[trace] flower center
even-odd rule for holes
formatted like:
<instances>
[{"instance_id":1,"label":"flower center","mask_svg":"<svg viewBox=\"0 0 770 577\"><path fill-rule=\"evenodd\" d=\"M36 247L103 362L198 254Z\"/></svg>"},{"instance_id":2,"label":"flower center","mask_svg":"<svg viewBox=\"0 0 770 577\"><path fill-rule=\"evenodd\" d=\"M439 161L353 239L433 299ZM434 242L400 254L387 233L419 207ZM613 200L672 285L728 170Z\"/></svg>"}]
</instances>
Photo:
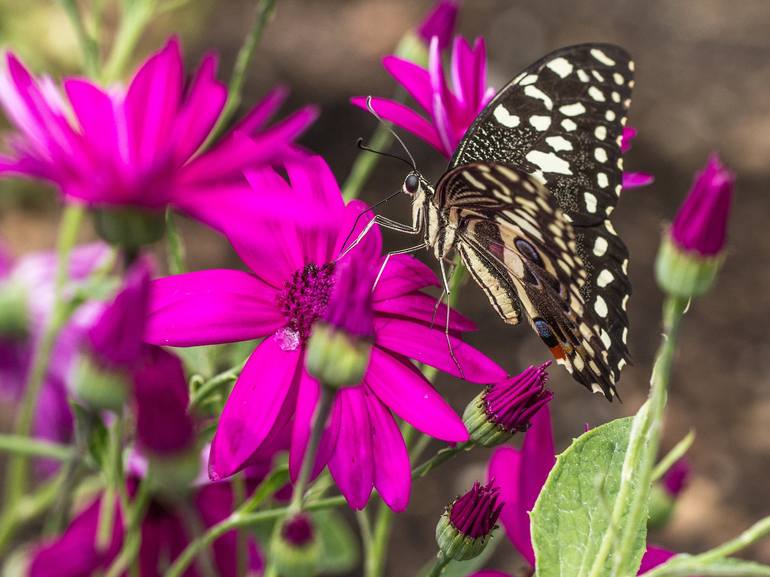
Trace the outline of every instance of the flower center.
<instances>
[{"instance_id":1,"label":"flower center","mask_svg":"<svg viewBox=\"0 0 770 577\"><path fill-rule=\"evenodd\" d=\"M277 332L276 336L282 349L287 350L293 350L306 343L310 336L313 324L325 312L334 282L334 263L328 263L320 266L313 264L308 264L301 270L296 271L285 285L278 298L278 303L287 321L286 326Z\"/></svg>"}]
</instances>

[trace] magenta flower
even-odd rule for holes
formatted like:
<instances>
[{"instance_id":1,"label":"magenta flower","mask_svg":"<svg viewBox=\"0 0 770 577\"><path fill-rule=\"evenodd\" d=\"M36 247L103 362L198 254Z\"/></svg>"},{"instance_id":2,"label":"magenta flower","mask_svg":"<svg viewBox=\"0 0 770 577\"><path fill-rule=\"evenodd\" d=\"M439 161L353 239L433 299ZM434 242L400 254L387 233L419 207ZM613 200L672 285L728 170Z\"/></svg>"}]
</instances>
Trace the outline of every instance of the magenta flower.
<instances>
[{"instance_id":1,"label":"magenta flower","mask_svg":"<svg viewBox=\"0 0 770 577\"><path fill-rule=\"evenodd\" d=\"M670 496L675 497L679 495L686 487L688 483L690 475L690 465L686 458L682 457L675 462L664 475L662 479L662 486Z\"/></svg>"},{"instance_id":2,"label":"magenta flower","mask_svg":"<svg viewBox=\"0 0 770 577\"><path fill-rule=\"evenodd\" d=\"M189 508L196 514L202 527L208 528L222 521L233 512L234 500L230 483L213 483L194 488L189 496L181 497L182 501L165 501L155 498L151 500L141 525L141 541L138 558L141 577L161 577L165 572L168 562L176 558L194 537L183 507ZM124 535L121 510L116 499L116 519L110 544L103 552L95 547L102 495L77 515L63 534L38 548L33 554L28 572L29 577L90 577L107 569L123 547ZM237 577L237 531L230 531L214 542L212 560L219 576ZM251 537L248 542L248 569L258 573L262 567L262 561L255 541ZM193 566L184 573L185 577L197 577L203 574L198 566ZM128 480L129 492L135 493L137 478Z\"/></svg>"},{"instance_id":3,"label":"magenta flower","mask_svg":"<svg viewBox=\"0 0 770 577\"><path fill-rule=\"evenodd\" d=\"M439 50L442 51L450 44L455 27L459 9L460 0L438 0L417 29L417 33L421 40L428 46L431 42L433 37L438 37L438 42Z\"/></svg>"},{"instance_id":4,"label":"magenta flower","mask_svg":"<svg viewBox=\"0 0 770 577\"><path fill-rule=\"evenodd\" d=\"M291 431L290 469L296 477L309 437L311 419L319 397L319 383L304 371L306 345L315 325L324 312L334 284L336 261L363 203L355 200L345 207L336 181L322 158L314 157L303 162L286 164L291 186L270 168L250 173L250 179L269 217L262 221L234 222L227 234L251 271L207 270L159 279L153 282L152 309L146 340L159 345L190 346L264 338L246 364L224 408L211 448L210 475L216 479L234 474L254 458L268 451L276 438ZM408 360L414 359L458 376L459 372L450 355L442 326L432 326L434 298L420 292L423 287L438 285L434 273L411 256L393 256L372 296L374 335L369 366L360 386L344 389L335 396L329 423L319 449L317 469L327 464L338 486L354 508L364 507L374 486L393 509L405 509L410 491L410 466L406 448L391 411L424 433L448 442L463 442L469 437L459 417ZM472 329L471 323L455 313L451 320L451 343L467 379L486 383L504 378L504 371L459 338L460 332ZM378 270L383 258L380 232L375 228L344 259L359 259ZM276 191L273 198L263 190Z\"/></svg>"},{"instance_id":5,"label":"magenta flower","mask_svg":"<svg viewBox=\"0 0 770 577\"><path fill-rule=\"evenodd\" d=\"M212 187L240 182L242 171L247 167L279 160L292 151L292 141L315 119L316 111L309 106L269 129L264 125L276 110L284 96L281 91L273 91L232 131L208 151L199 151L221 114L227 97L226 87L215 79L217 57L206 55L187 90L179 42L172 38L162 50L150 57L135 74L127 88L118 87L103 89L87 79L64 78L61 91L49 77L34 78L13 54L7 54L6 68L0 72L0 104L15 131L9 138L11 154L0 157L0 174L44 179L56 185L67 199L95 205L133 205L157 210L169 205L198 216L201 204L211 204Z\"/></svg>"},{"instance_id":6,"label":"magenta flower","mask_svg":"<svg viewBox=\"0 0 770 577\"><path fill-rule=\"evenodd\" d=\"M14 262L5 252L1 258L8 265L0 273L0 291L17 291L24 301L17 304L18 308L23 309L26 329L22 334L0 335L0 395L16 405L23 392L34 351L51 314L54 298L55 275L57 264L55 253L49 252L28 254ZM88 303L80 308L62 330L54 347L38 404L34 427L34 435L57 442L70 442L73 431L73 420L69 405L67 392L71 379L71 369L77 355L78 345L100 309L98 303ZM108 248L102 244L91 244L76 248L72 253L69 273L70 283L68 290L73 290L76 284L85 280L93 270L103 265L108 256ZM50 470L56 464L46 462L46 470Z\"/></svg>"},{"instance_id":7,"label":"magenta flower","mask_svg":"<svg viewBox=\"0 0 770 577\"><path fill-rule=\"evenodd\" d=\"M429 65L427 70L409 61L390 55L383 60L384 67L394 78L414 99L427 115L427 117L398 102L382 98L373 98L371 102L373 109L384 119L390 121L424 140L448 158L452 156L459 142L478 114L494 95L496 90L487 86L485 45L482 37L475 40L473 47L461 36L455 36L451 60L452 88L448 85L442 65L439 38L435 37L431 40L429 52ZM366 97L354 97L352 103L366 110Z\"/></svg>"},{"instance_id":8,"label":"magenta flower","mask_svg":"<svg viewBox=\"0 0 770 577\"><path fill-rule=\"evenodd\" d=\"M670 232L673 243L681 250L707 257L713 257L722 252L726 242L726 235L733 190L733 176L721 163L717 155L712 154L703 170L697 174L691 190L673 221Z\"/></svg>"},{"instance_id":9,"label":"magenta flower","mask_svg":"<svg viewBox=\"0 0 770 577\"><path fill-rule=\"evenodd\" d=\"M652 174L641 172L626 172L623 173L623 179L622 184L624 188L636 188L649 185L655 180ZM637 136L637 130L629 125L623 128L621 140L621 152L624 154L630 150L632 146L632 140Z\"/></svg>"},{"instance_id":10,"label":"magenta flower","mask_svg":"<svg viewBox=\"0 0 770 577\"><path fill-rule=\"evenodd\" d=\"M447 559L464 560L474 558L482 552L486 545L496 524L503 506L499 498L499 489L491 482L485 485L475 482L471 489L450 504L440 519L436 529L436 539L441 552Z\"/></svg>"},{"instance_id":11,"label":"magenta flower","mask_svg":"<svg viewBox=\"0 0 770 577\"><path fill-rule=\"evenodd\" d=\"M504 504L500 519L508 537L522 557L534 568L535 558L531 542L529 513L533 508L539 494L556 460L550 413L547 405L536 414L532 421L532 426L526 434L521 450L510 447L501 447L495 450L489 463L488 477L500 488L500 496ZM672 552L652 546L648 546L641 563L638 575L660 564L675 554ZM476 572L472 577L509 577L505 574L493 571Z\"/></svg>"}]
</instances>

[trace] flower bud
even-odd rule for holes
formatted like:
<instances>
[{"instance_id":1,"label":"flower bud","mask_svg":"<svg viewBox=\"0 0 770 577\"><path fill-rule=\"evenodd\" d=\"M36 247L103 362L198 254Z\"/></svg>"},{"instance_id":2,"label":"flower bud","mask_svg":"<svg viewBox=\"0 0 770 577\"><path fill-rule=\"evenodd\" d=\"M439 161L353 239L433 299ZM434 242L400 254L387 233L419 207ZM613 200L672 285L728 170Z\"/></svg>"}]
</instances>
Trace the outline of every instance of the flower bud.
<instances>
[{"instance_id":1,"label":"flower bud","mask_svg":"<svg viewBox=\"0 0 770 577\"><path fill-rule=\"evenodd\" d=\"M317 574L321 551L321 545L317 535L311 518L304 514L298 514L287 519L277 528L271 543L271 555L277 569L277 573L285 577L311 577Z\"/></svg>"},{"instance_id":2,"label":"flower bud","mask_svg":"<svg viewBox=\"0 0 770 577\"><path fill-rule=\"evenodd\" d=\"M161 239L165 231L165 218L164 213L145 210L131 206L112 206L98 208L94 213L95 226L100 238L112 245L128 250L134 251L142 247L153 243Z\"/></svg>"},{"instance_id":3,"label":"flower bud","mask_svg":"<svg viewBox=\"0 0 770 577\"><path fill-rule=\"evenodd\" d=\"M359 385L368 366L374 332L372 302L372 292L373 278L366 262L361 259L346 259L337 265L334 282L327 306L320 320L315 324L308 346L306 358L306 367L309 373L325 385L334 389Z\"/></svg>"},{"instance_id":4,"label":"flower bud","mask_svg":"<svg viewBox=\"0 0 770 577\"><path fill-rule=\"evenodd\" d=\"M655 529L663 528L669 521L675 508L677 498L686 485L690 474L690 468L685 458L681 458L672 465L660 481L653 486L650 499L648 527Z\"/></svg>"},{"instance_id":5,"label":"flower bud","mask_svg":"<svg viewBox=\"0 0 770 577\"><path fill-rule=\"evenodd\" d=\"M440 550L446 559L463 560L472 559L480 554L486 546L502 509L503 503L498 503L499 497L499 489L491 483L484 485L476 482L470 491L454 500L445 511L436 527L436 538Z\"/></svg>"},{"instance_id":6,"label":"flower bud","mask_svg":"<svg viewBox=\"0 0 770 577\"><path fill-rule=\"evenodd\" d=\"M459 0L438 0L434 5L433 9L428 13L423 21L417 28L417 34L426 47L430 44L432 37L437 36L440 51L449 46L455 27L459 10Z\"/></svg>"},{"instance_id":7,"label":"flower bud","mask_svg":"<svg viewBox=\"0 0 770 577\"><path fill-rule=\"evenodd\" d=\"M666 232L656 261L656 273L659 284L669 294L685 298L702 295L712 286L722 262L733 187L733 176L722 165L716 155L712 155L703 171L697 175L692 188L670 227Z\"/></svg>"},{"instance_id":8,"label":"flower bud","mask_svg":"<svg viewBox=\"0 0 770 577\"><path fill-rule=\"evenodd\" d=\"M0 338L5 338L13 340L25 337L28 333L30 320L29 315L28 300L25 288L18 282L11 280L0 280Z\"/></svg>"},{"instance_id":9,"label":"flower bud","mask_svg":"<svg viewBox=\"0 0 770 577\"><path fill-rule=\"evenodd\" d=\"M517 432L523 432L529 428L531 418L553 398L553 393L545 388L548 378L547 369L550 365L550 361L538 366L531 366L520 374L500 382L491 384L468 404L464 413L463 419L472 441L483 446L491 447L506 441Z\"/></svg>"}]
</instances>

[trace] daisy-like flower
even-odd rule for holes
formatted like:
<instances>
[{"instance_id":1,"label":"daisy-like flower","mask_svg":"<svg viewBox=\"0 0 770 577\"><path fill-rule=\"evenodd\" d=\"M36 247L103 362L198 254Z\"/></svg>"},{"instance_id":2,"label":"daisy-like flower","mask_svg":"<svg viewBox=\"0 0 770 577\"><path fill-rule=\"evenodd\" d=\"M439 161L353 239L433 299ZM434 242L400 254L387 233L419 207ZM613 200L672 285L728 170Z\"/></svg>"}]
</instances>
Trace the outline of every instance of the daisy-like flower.
<instances>
[{"instance_id":1,"label":"daisy-like flower","mask_svg":"<svg viewBox=\"0 0 770 577\"><path fill-rule=\"evenodd\" d=\"M495 90L487 85L485 44L483 38L477 38L472 47L464 38L458 35L454 40L451 61L451 71L452 87L448 86L442 63L439 37L434 36L430 42L428 70L409 61L392 55L384 58L383 65L390 74L412 97L425 112L427 117L396 101L383 98L372 98L371 105L379 116L412 133L424 140L448 158L452 156L459 142L476 117L495 94ZM353 97L352 103L367 110L366 97Z\"/></svg>"},{"instance_id":2,"label":"daisy-like flower","mask_svg":"<svg viewBox=\"0 0 770 577\"><path fill-rule=\"evenodd\" d=\"M130 205L157 211L170 205L197 216L202 203L213 204L211 186L239 182L244 168L281 159L291 152L294 140L315 118L316 110L309 106L270 128L264 127L285 96L281 90L273 91L232 131L209 150L199 151L221 115L227 96L227 87L216 79L217 57L212 55L205 56L187 90L179 41L171 38L162 50L151 56L139 69L126 87L103 88L84 78L65 78L60 89L49 77L34 78L13 54L7 53L5 67L0 73L0 103L14 131L8 139L9 153L0 156L0 175L43 179L56 185L67 199L94 205Z\"/></svg>"},{"instance_id":3,"label":"daisy-like flower","mask_svg":"<svg viewBox=\"0 0 770 577\"><path fill-rule=\"evenodd\" d=\"M500 518L508 537L516 549L531 567L535 568L535 557L531 541L529 513L532 509L548 476L556 461L552 427L549 408L545 405L532 419L532 425L526 434L521 450L510 447L501 447L495 450L489 463L488 476L500 491L500 497L504 504ZM637 574L641 574L666 561L676 553L667 550L648 545ZM510 577L504 573L496 571L480 571L470 577Z\"/></svg>"},{"instance_id":4,"label":"daisy-like flower","mask_svg":"<svg viewBox=\"0 0 770 577\"><path fill-rule=\"evenodd\" d=\"M264 221L236 223L228 231L229 238L251 271L209 270L162 278L153 282L152 304L146 340L159 345L190 346L264 338L248 360L225 405L211 449L210 474L215 479L232 475L266 450L287 431L291 434L290 469L296 479L309 438L311 422L320 394L320 384L305 371L306 346L317 322L323 315L334 287L335 269L346 238L355 238L362 225L352 231L356 218L366 206L358 200L344 205L337 183L323 159L315 157L301 163L290 163L286 166L291 185L270 168L250 173L250 179L268 215ZM414 257L393 255L372 295L373 333L370 360L360 385L342 389L335 396L329 421L318 451L316 471L327 464L338 486L353 508L364 508L374 486L393 509L404 510L410 493L410 462L392 412L426 434L448 442L463 442L469 436L460 418L410 362L410 358L458 376L441 324L433 325L435 299L420 290L438 284L434 274ZM453 351L468 381L493 382L506 376L501 368L458 338L461 332L473 329L471 323L456 313L451 318L450 335ZM376 227L343 259L359 259L378 270L383 261L381 235ZM275 190L274 198L260 191Z\"/></svg>"}]
</instances>

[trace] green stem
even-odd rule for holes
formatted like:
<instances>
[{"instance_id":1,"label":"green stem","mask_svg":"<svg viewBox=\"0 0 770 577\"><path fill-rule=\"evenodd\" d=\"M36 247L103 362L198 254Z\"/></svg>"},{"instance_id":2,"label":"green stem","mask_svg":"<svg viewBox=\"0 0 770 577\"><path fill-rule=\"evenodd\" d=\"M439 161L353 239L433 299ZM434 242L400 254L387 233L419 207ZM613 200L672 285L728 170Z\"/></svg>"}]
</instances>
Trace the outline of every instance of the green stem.
<instances>
[{"instance_id":1,"label":"green stem","mask_svg":"<svg viewBox=\"0 0 770 577\"><path fill-rule=\"evenodd\" d=\"M373 535L367 507L363 510L356 512L356 517L359 527L361 535L361 540L363 545L365 564L366 562L365 573L367 577L370 573L369 565L372 558L371 554L373 542Z\"/></svg>"},{"instance_id":2,"label":"green stem","mask_svg":"<svg viewBox=\"0 0 770 577\"><path fill-rule=\"evenodd\" d=\"M92 77L96 74L98 67L98 45L96 41L87 31L76 0L61 0L61 4L67 15L75 31L83 56L83 69L87 75Z\"/></svg>"},{"instance_id":3,"label":"green stem","mask_svg":"<svg viewBox=\"0 0 770 577\"><path fill-rule=\"evenodd\" d=\"M432 457L417 467L412 472L412 478L417 479L426 475L433 469L463 452L471 450L475 444L469 441L468 442L460 443L452 447L447 447L440 450Z\"/></svg>"},{"instance_id":4,"label":"green stem","mask_svg":"<svg viewBox=\"0 0 770 577\"><path fill-rule=\"evenodd\" d=\"M185 524L190 529L194 539L199 539L205 536L206 531L201 519L198 510L190 503L184 500L179 508L180 513ZM205 547L200 550L196 556L197 562L196 569L205 577L217 577L218 574L210 547Z\"/></svg>"},{"instance_id":5,"label":"green stem","mask_svg":"<svg viewBox=\"0 0 770 577\"><path fill-rule=\"evenodd\" d=\"M244 577L246 571L248 559L247 540L247 535L243 530L238 530L236 542L236 577ZM246 499L246 481L243 474L239 474L234 477L232 481L233 489L234 501L236 509L240 509L244 504Z\"/></svg>"},{"instance_id":6,"label":"green stem","mask_svg":"<svg viewBox=\"0 0 770 577\"><path fill-rule=\"evenodd\" d=\"M367 556L366 577L381 577L384 573L385 565L387 558L387 550L389 545L393 522L395 517L393 511L384 502L380 502L376 522L373 533L370 550Z\"/></svg>"},{"instance_id":7,"label":"green stem","mask_svg":"<svg viewBox=\"0 0 770 577\"><path fill-rule=\"evenodd\" d=\"M150 486L149 477L145 477L140 483L135 497L127 514L128 518L126 525L126 532L121 552L109 568L104 577L119 577L125 573L132 565L138 556L141 544L141 522L144 517L149 500L150 495L149 486Z\"/></svg>"},{"instance_id":8,"label":"green stem","mask_svg":"<svg viewBox=\"0 0 770 577\"><path fill-rule=\"evenodd\" d=\"M121 78L147 25L154 14L155 4L154 0L136 0L129 2L123 2L123 13L113 46L108 59L102 71L101 81L105 83L113 82Z\"/></svg>"},{"instance_id":9,"label":"green stem","mask_svg":"<svg viewBox=\"0 0 770 577\"><path fill-rule=\"evenodd\" d=\"M38 457L49 458L62 461L68 461L73 455L74 451L73 447L49 441L36 439L15 435L6 435L0 434L0 452L7 452L24 455L28 457Z\"/></svg>"},{"instance_id":10,"label":"green stem","mask_svg":"<svg viewBox=\"0 0 770 577\"><path fill-rule=\"evenodd\" d=\"M357 156L349 175L346 180L342 189L343 196L346 202L358 197L362 189L368 181L380 158L380 155L362 150ZM380 123L367 144L367 146L376 150L384 150L389 146L393 139L393 135L384 124Z\"/></svg>"},{"instance_id":11,"label":"green stem","mask_svg":"<svg viewBox=\"0 0 770 577\"><path fill-rule=\"evenodd\" d=\"M223 521L211 527L200 537L191 542L166 572L164 577L180 577L200 551L209 546L226 533L234 529L250 527L282 518L289 512L289 507L284 507L263 511L250 513L236 512ZM342 506L346 503L344 496L337 496L306 504L304 510L309 511L322 510Z\"/></svg>"},{"instance_id":12,"label":"green stem","mask_svg":"<svg viewBox=\"0 0 770 577\"><path fill-rule=\"evenodd\" d=\"M439 553L436 560L427 577L439 577L448 564L450 563L451 559L446 558L442 553Z\"/></svg>"},{"instance_id":13,"label":"green stem","mask_svg":"<svg viewBox=\"0 0 770 577\"><path fill-rule=\"evenodd\" d=\"M166 225L166 233L169 270L170 274L175 275L186 272L186 252L183 238L176 224L172 209L168 208L165 215Z\"/></svg>"},{"instance_id":14,"label":"green stem","mask_svg":"<svg viewBox=\"0 0 770 577\"><path fill-rule=\"evenodd\" d=\"M254 24L239 50L228 87L228 96L223 110L214 128L205 142L201 149L204 150L219 138L226 129L233 115L241 103L243 86L246 77L246 73L253 59L257 47L268 22L274 11L277 0L258 0Z\"/></svg>"},{"instance_id":15,"label":"green stem","mask_svg":"<svg viewBox=\"0 0 770 577\"><path fill-rule=\"evenodd\" d=\"M313 468L318 447L327 421L331 410L333 398L333 394L327 387L322 384L318 403L313 421L311 433L303 459L301 468L298 477L294 486L291 501L289 507L290 514L294 514L302 511L305 497L305 491Z\"/></svg>"},{"instance_id":16,"label":"green stem","mask_svg":"<svg viewBox=\"0 0 770 577\"><path fill-rule=\"evenodd\" d=\"M242 371L245 364L245 361L239 365L216 375L195 389L191 396L189 406L193 408L201 405L210 395L221 387L235 382Z\"/></svg>"},{"instance_id":17,"label":"green stem","mask_svg":"<svg viewBox=\"0 0 770 577\"><path fill-rule=\"evenodd\" d=\"M107 549L112 539L115 519L116 497L120 495L120 503L124 518L128 514L129 508L127 498L123 498L122 491L123 487L122 447L123 425L123 414L118 414L110 430L107 467L104 472L106 488L101 502L97 534L97 548L103 551Z\"/></svg>"},{"instance_id":18,"label":"green stem","mask_svg":"<svg viewBox=\"0 0 770 577\"><path fill-rule=\"evenodd\" d=\"M60 226L57 244L57 266L53 307L34 355L19 408L15 431L17 436L28 437L31 433L39 399L48 369L51 355L57 337L64 324L72 312L64 297L64 290L69 272L70 254L76 242L84 212L83 206L78 204L68 204L64 210ZM28 485L28 455L15 453L9 461L6 477L6 495L5 506L6 510L12 510Z\"/></svg>"},{"instance_id":19,"label":"green stem","mask_svg":"<svg viewBox=\"0 0 770 577\"><path fill-rule=\"evenodd\" d=\"M695 433L691 430L672 450L668 452L655 467L652 473L652 481L656 482L660 480L676 462L684 456L695 440Z\"/></svg>"}]
</instances>

